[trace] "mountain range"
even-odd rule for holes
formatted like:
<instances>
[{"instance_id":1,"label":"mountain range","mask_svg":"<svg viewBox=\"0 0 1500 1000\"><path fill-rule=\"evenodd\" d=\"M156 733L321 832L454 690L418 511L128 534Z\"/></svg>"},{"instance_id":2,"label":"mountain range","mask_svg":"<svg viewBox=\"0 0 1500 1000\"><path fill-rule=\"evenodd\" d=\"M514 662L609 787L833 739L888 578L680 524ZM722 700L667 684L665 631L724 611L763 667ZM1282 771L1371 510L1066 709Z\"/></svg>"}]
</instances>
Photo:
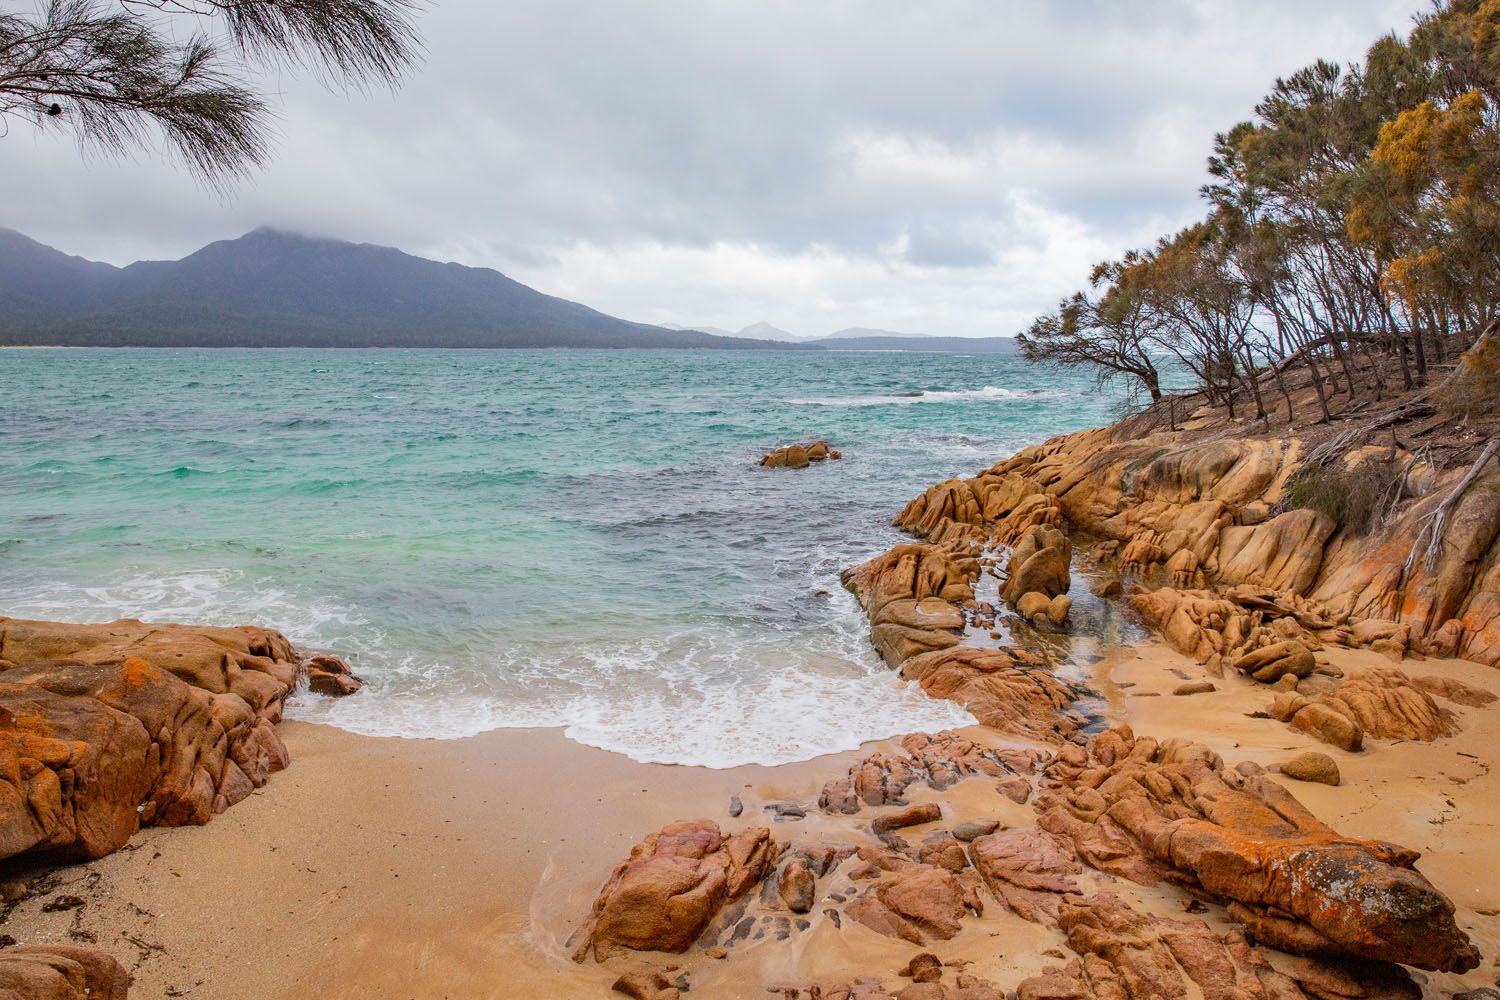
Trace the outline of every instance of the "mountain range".
<instances>
[{"instance_id":1,"label":"mountain range","mask_svg":"<svg viewBox=\"0 0 1500 1000\"><path fill-rule=\"evenodd\" d=\"M262 227L237 239L215 242L178 261L141 261L122 268L67 255L10 230L0 230L0 344L88 346L427 347L759 348L787 350L787 343L720 337L695 331L677 331L618 319L571 301L545 295L492 270L426 260L390 248L303 236Z\"/></svg>"},{"instance_id":2,"label":"mountain range","mask_svg":"<svg viewBox=\"0 0 1500 1000\"><path fill-rule=\"evenodd\" d=\"M735 333L718 329L655 326L616 318L575 302L547 295L492 270L432 261L394 249L259 228L237 239L215 242L177 261L140 261L123 268L70 255L0 227L0 345L207 347L645 348L927 350L972 352L1014 348L1009 338L972 339L905 335L851 328L824 338L797 338L763 322Z\"/></svg>"}]
</instances>

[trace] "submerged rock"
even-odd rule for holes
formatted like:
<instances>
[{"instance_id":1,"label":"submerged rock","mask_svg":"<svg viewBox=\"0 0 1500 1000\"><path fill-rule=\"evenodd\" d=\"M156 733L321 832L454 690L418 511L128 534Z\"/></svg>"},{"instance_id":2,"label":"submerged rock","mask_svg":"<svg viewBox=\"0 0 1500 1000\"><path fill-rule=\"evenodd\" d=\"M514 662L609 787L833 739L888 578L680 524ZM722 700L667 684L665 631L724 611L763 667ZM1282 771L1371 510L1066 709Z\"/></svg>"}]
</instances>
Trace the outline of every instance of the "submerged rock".
<instances>
[{"instance_id":1,"label":"submerged rock","mask_svg":"<svg viewBox=\"0 0 1500 1000\"><path fill-rule=\"evenodd\" d=\"M796 444L779 448L765 455L759 462L762 467L799 469L808 467L811 463L829 460L838 460L842 458L842 452L830 448L826 441L819 440L805 444Z\"/></svg>"}]
</instances>

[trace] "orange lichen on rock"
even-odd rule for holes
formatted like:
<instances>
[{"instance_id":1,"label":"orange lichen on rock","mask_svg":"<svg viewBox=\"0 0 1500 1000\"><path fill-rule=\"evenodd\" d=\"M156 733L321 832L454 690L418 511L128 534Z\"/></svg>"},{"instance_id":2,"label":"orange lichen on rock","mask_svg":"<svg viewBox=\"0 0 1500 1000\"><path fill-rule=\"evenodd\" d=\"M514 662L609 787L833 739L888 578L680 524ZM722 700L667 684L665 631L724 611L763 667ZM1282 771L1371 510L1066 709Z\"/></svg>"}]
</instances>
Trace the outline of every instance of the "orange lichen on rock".
<instances>
[{"instance_id":1,"label":"orange lichen on rock","mask_svg":"<svg viewBox=\"0 0 1500 1000\"><path fill-rule=\"evenodd\" d=\"M1424 969L1464 972L1478 965L1480 954L1455 922L1453 904L1414 869L1418 853L1393 844L1344 838L1318 820L1284 789L1264 776L1248 777L1227 768L1206 746L1179 740L1139 739L1125 726L1096 737L1088 747L1067 746L1048 764L1038 807L1041 827L1071 840L1080 857L1093 866L1140 882L1166 878L1219 902L1261 942L1301 955L1339 955L1398 962Z\"/></svg>"},{"instance_id":2,"label":"orange lichen on rock","mask_svg":"<svg viewBox=\"0 0 1500 1000\"><path fill-rule=\"evenodd\" d=\"M222 629L123 621L100 625L79 625L0 618L0 853L0 858L34 850L74 857L99 857L123 846L141 825L201 824L241 800L289 763L286 750L273 727L306 661L280 633L258 628ZM341 659L319 656L323 672L346 678L353 690L359 685Z\"/></svg>"}]
</instances>

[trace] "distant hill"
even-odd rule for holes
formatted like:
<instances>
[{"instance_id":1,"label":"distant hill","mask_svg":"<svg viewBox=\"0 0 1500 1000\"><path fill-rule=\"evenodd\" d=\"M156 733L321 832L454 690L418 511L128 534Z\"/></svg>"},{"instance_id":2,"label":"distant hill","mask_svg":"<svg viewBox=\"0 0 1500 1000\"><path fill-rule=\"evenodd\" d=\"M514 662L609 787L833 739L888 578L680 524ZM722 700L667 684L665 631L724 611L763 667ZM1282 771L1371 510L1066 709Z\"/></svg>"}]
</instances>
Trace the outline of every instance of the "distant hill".
<instances>
[{"instance_id":1,"label":"distant hill","mask_svg":"<svg viewBox=\"0 0 1500 1000\"><path fill-rule=\"evenodd\" d=\"M827 349L881 351L919 351L974 354L981 353L1014 353L1017 349L1014 339L1008 337L974 338L912 334L869 328L846 328L825 336L806 337L793 334L765 322L760 322L743 328L737 333L706 325L692 327L670 326L671 329L686 330L690 329L715 334L782 341L791 345Z\"/></svg>"},{"instance_id":2,"label":"distant hill","mask_svg":"<svg viewBox=\"0 0 1500 1000\"><path fill-rule=\"evenodd\" d=\"M541 293L492 270L426 260L391 248L309 237L263 228L239 238L211 244L181 260L140 262L121 268L68 256L11 230L0 230L0 345L277 347L716 348L794 349L802 345L669 329L621 320L573 302Z\"/></svg>"},{"instance_id":3,"label":"distant hill","mask_svg":"<svg viewBox=\"0 0 1500 1000\"><path fill-rule=\"evenodd\" d=\"M896 337L930 339L930 335L924 334L913 334L881 329L854 327L840 330L823 337L802 338L807 339L827 340L836 339L854 339L874 337Z\"/></svg>"}]
</instances>

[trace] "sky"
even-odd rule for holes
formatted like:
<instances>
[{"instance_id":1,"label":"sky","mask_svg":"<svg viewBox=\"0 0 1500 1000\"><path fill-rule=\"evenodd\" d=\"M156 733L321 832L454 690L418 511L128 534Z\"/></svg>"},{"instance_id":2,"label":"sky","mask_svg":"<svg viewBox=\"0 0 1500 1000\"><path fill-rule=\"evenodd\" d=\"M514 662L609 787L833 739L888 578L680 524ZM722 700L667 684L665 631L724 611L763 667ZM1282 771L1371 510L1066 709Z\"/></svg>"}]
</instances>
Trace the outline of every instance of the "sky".
<instances>
[{"instance_id":1,"label":"sky","mask_svg":"<svg viewBox=\"0 0 1500 1000\"><path fill-rule=\"evenodd\" d=\"M330 92L313 76L280 70L261 73L277 113L275 155L268 167L219 197L154 148L124 160L81 155L69 136L17 122L0 139L0 223L70 253L114 263L175 257L263 225L397 247L422 256L495 268L539 289L636 321L739 328L762 320L804 336L855 326L961 337L1012 335L1085 281L1091 265L1194 221L1203 211L1197 196L1213 135L1247 117L1274 80L1318 58L1355 61L1381 33L1406 30L1423 0L859 0L434 0L419 16L425 59L398 91Z\"/></svg>"}]
</instances>

